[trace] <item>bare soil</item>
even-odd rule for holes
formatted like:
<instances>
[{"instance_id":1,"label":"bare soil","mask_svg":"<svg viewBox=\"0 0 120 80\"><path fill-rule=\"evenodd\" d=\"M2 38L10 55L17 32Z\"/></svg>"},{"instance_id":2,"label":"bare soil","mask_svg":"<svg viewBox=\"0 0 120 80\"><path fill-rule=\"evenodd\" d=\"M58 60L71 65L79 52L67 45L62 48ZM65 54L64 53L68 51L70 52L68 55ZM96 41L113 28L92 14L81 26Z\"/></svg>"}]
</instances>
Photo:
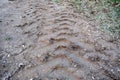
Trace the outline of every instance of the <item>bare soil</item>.
<instances>
[{"instance_id":1,"label":"bare soil","mask_svg":"<svg viewBox=\"0 0 120 80\"><path fill-rule=\"evenodd\" d=\"M120 80L120 41L113 38L109 35L100 31L96 26L97 24L95 21L91 21L85 17L80 14L76 12L69 2L70 1L65 1L64 4L58 4L50 0L0 0L0 80Z\"/></svg>"}]
</instances>

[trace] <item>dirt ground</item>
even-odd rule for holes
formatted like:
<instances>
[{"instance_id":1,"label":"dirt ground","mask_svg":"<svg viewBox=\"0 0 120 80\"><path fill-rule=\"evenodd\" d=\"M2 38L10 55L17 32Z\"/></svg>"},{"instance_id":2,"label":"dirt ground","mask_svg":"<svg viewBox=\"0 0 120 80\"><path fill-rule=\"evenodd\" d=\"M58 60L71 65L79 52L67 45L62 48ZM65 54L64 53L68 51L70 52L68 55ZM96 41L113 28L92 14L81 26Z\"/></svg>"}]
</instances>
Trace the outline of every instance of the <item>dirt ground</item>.
<instances>
[{"instance_id":1,"label":"dirt ground","mask_svg":"<svg viewBox=\"0 0 120 80\"><path fill-rule=\"evenodd\" d=\"M91 21L75 11L71 4L67 1L61 5L49 0L0 0L0 80L120 80L120 41L113 38L109 35L102 32L96 27L97 23L95 21Z\"/></svg>"}]
</instances>

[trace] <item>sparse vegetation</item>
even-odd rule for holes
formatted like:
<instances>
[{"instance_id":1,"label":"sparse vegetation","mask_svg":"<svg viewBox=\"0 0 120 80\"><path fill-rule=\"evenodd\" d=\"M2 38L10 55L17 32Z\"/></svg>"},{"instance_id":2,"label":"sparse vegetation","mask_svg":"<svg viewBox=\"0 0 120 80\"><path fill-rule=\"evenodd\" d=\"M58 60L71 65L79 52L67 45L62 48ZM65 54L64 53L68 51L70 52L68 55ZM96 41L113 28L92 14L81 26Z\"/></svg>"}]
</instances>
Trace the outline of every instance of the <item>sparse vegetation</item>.
<instances>
[{"instance_id":1,"label":"sparse vegetation","mask_svg":"<svg viewBox=\"0 0 120 80\"><path fill-rule=\"evenodd\" d=\"M94 19L99 22L99 26L100 24L99 28L104 31L107 32L108 32L114 36L116 37L120 37L120 0L71 0L73 4L73 6L77 8L77 9L80 13L84 13L86 17L90 18L94 20Z\"/></svg>"},{"instance_id":2,"label":"sparse vegetation","mask_svg":"<svg viewBox=\"0 0 120 80\"><path fill-rule=\"evenodd\" d=\"M60 3L62 1L60 0L52 0L53 2Z\"/></svg>"},{"instance_id":3,"label":"sparse vegetation","mask_svg":"<svg viewBox=\"0 0 120 80\"><path fill-rule=\"evenodd\" d=\"M12 37L10 35L6 35L5 38L5 40L10 41L8 40L12 40Z\"/></svg>"}]
</instances>

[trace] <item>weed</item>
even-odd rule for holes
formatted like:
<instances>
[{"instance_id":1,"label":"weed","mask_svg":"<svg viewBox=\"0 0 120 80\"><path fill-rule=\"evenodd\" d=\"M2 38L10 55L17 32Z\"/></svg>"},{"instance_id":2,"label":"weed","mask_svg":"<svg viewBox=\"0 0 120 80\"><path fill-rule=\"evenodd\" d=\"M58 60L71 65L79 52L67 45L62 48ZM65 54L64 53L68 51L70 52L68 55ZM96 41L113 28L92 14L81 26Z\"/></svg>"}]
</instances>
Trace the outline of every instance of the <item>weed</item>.
<instances>
[{"instance_id":1,"label":"weed","mask_svg":"<svg viewBox=\"0 0 120 80\"><path fill-rule=\"evenodd\" d=\"M52 0L53 2L60 3L62 1L60 0Z\"/></svg>"},{"instance_id":2,"label":"weed","mask_svg":"<svg viewBox=\"0 0 120 80\"><path fill-rule=\"evenodd\" d=\"M12 40L12 37L10 35L6 35L5 38L5 40L10 41L8 40Z\"/></svg>"}]
</instances>

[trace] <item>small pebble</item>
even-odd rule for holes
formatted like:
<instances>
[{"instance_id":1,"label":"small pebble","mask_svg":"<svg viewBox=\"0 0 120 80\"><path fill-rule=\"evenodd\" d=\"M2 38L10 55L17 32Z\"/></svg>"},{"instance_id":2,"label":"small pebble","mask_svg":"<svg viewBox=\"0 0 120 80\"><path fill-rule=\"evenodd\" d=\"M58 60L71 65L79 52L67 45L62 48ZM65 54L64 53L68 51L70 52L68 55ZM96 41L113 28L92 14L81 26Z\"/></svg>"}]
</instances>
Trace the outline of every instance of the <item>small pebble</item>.
<instances>
[{"instance_id":1,"label":"small pebble","mask_svg":"<svg viewBox=\"0 0 120 80\"><path fill-rule=\"evenodd\" d=\"M8 54L7 57L10 57L10 54Z\"/></svg>"},{"instance_id":2,"label":"small pebble","mask_svg":"<svg viewBox=\"0 0 120 80\"><path fill-rule=\"evenodd\" d=\"M20 68L24 68L22 67L26 66L22 63L20 63L19 66Z\"/></svg>"},{"instance_id":3,"label":"small pebble","mask_svg":"<svg viewBox=\"0 0 120 80\"><path fill-rule=\"evenodd\" d=\"M33 78L29 79L32 80L33 80Z\"/></svg>"},{"instance_id":4,"label":"small pebble","mask_svg":"<svg viewBox=\"0 0 120 80\"><path fill-rule=\"evenodd\" d=\"M26 45L22 45L23 49L25 46Z\"/></svg>"},{"instance_id":5,"label":"small pebble","mask_svg":"<svg viewBox=\"0 0 120 80\"><path fill-rule=\"evenodd\" d=\"M75 69L77 66L78 65L74 65Z\"/></svg>"},{"instance_id":6,"label":"small pebble","mask_svg":"<svg viewBox=\"0 0 120 80\"><path fill-rule=\"evenodd\" d=\"M93 75L92 78L94 80L95 79Z\"/></svg>"}]
</instances>

